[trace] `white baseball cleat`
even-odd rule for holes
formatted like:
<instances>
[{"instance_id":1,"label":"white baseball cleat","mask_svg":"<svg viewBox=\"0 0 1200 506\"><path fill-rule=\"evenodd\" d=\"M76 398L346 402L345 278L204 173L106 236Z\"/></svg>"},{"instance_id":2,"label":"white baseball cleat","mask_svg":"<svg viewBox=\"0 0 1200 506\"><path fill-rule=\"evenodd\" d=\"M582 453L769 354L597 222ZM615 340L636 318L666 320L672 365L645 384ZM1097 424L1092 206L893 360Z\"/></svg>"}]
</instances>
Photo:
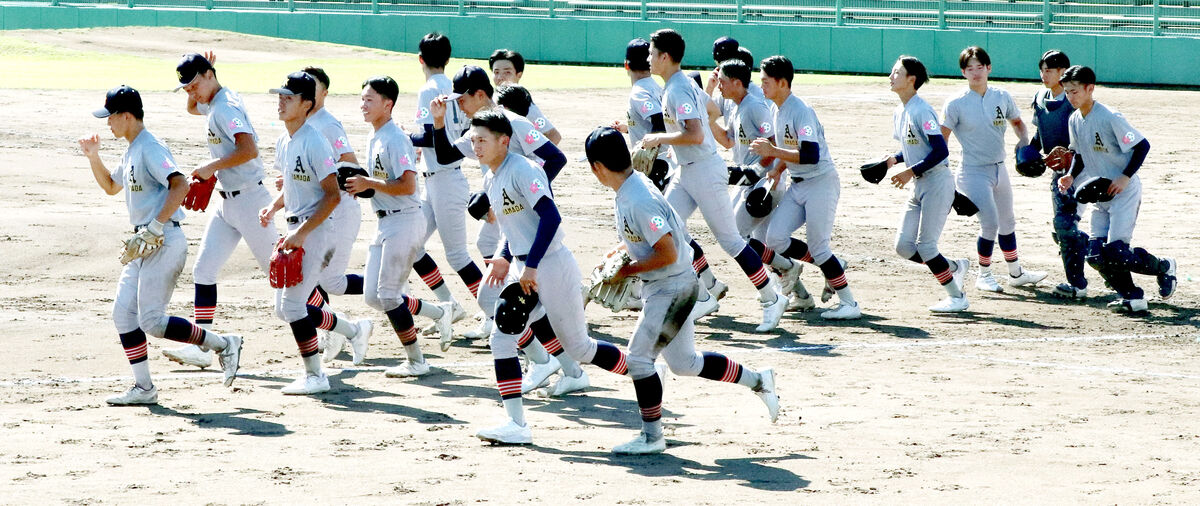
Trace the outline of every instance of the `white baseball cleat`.
<instances>
[{"instance_id":1,"label":"white baseball cleat","mask_svg":"<svg viewBox=\"0 0 1200 506\"><path fill-rule=\"evenodd\" d=\"M824 303L828 302L836 293L836 292L832 287L826 279L824 286L821 296L821 302ZM838 257L838 261L843 271L849 266L848 262Z\"/></svg>"},{"instance_id":2,"label":"white baseball cleat","mask_svg":"<svg viewBox=\"0 0 1200 506\"><path fill-rule=\"evenodd\" d=\"M559 397L569 393L582 390L590 386L590 381L585 371L581 371L580 377L571 377L565 374L561 375L560 379L553 385L542 390L543 397Z\"/></svg>"},{"instance_id":3,"label":"white baseball cleat","mask_svg":"<svg viewBox=\"0 0 1200 506\"><path fill-rule=\"evenodd\" d=\"M847 320L856 319L861 317L861 311L859 306L856 302L852 304L840 303L834 308L823 312L819 315L824 319L837 320Z\"/></svg>"},{"instance_id":4,"label":"white baseball cleat","mask_svg":"<svg viewBox=\"0 0 1200 506\"><path fill-rule=\"evenodd\" d=\"M661 435L656 439L652 439L644 432L640 432L637 437L628 442L614 447L611 451L615 454L628 455L641 455L658 454L664 452L666 448L665 437Z\"/></svg>"},{"instance_id":5,"label":"white baseball cleat","mask_svg":"<svg viewBox=\"0 0 1200 506\"><path fill-rule=\"evenodd\" d=\"M492 330L493 324L492 320L485 317L480 322L477 328L463 333L462 337L469 339L482 339L490 337Z\"/></svg>"},{"instance_id":6,"label":"white baseball cleat","mask_svg":"<svg viewBox=\"0 0 1200 506\"><path fill-rule=\"evenodd\" d=\"M328 392L330 387L328 376L323 372L318 375L313 375L305 373L299 378L281 389L281 393L287 395L307 395Z\"/></svg>"},{"instance_id":7,"label":"white baseball cleat","mask_svg":"<svg viewBox=\"0 0 1200 506\"><path fill-rule=\"evenodd\" d=\"M549 379L553 374L561 369L560 361L555 356L551 355L546 363L541 364L535 363L531 363L529 369L522 379L521 393L525 394L548 385Z\"/></svg>"},{"instance_id":8,"label":"white baseball cleat","mask_svg":"<svg viewBox=\"0 0 1200 506\"><path fill-rule=\"evenodd\" d=\"M975 287L982 291L999 293L1003 292L1003 289L996 280L990 270L986 271L980 271L977 277Z\"/></svg>"},{"instance_id":9,"label":"white baseball cleat","mask_svg":"<svg viewBox=\"0 0 1200 506\"><path fill-rule=\"evenodd\" d=\"M1086 299L1088 295L1087 288L1082 288L1076 287L1068 283L1061 283L1056 286L1052 292L1052 295L1060 298L1071 299Z\"/></svg>"},{"instance_id":10,"label":"white baseball cleat","mask_svg":"<svg viewBox=\"0 0 1200 506\"><path fill-rule=\"evenodd\" d=\"M948 297L937 304L929 307L929 311L936 313L949 313L966 311L969 307L969 303L966 294L964 293L959 297Z\"/></svg>"},{"instance_id":11,"label":"white baseball cleat","mask_svg":"<svg viewBox=\"0 0 1200 506\"><path fill-rule=\"evenodd\" d=\"M162 354L172 361L184 365L188 365L198 367L202 369L209 367L212 363L213 359L212 353L201 349L198 345L187 345L182 347L174 349L164 349Z\"/></svg>"},{"instance_id":12,"label":"white baseball cleat","mask_svg":"<svg viewBox=\"0 0 1200 506\"><path fill-rule=\"evenodd\" d=\"M759 371L760 379L760 384L758 388L754 390L755 394L762 400L767 407L770 421L776 423L779 411L779 399L775 389L775 374L772 368L766 368Z\"/></svg>"},{"instance_id":13,"label":"white baseball cleat","mask_svg":"<svg viewBox=\"0 0 1200 506\"><path fill-rule=\"evenodd\" d=\"M149 390L144 390L135 384L123 394L111 397L105 400L107 404L115 406L146 405L152 405L157 404L157 391L156 387L152 385Z\"/></svg>"},{"instance_id":14,"label":"white baseball cleat","mask_svg":"<svg viewBox=\"0 0 1200 506\"><path fill-rule=\"evenodd\" d=\"M720 308L718 298L709 293L707 299L697 301L691 313L690 318L694 320L704 317L716 312Z\"/></svg>"},{"instance_id":15,"label":"white baseball cleat","mask_svg":"<svg viewBox=\"0 0 1200 506\"><path fill-rule=\"evenodd\" d=\"M373 323L368 318L355 323L359 326L359 331L353 337L349 338L352 354L352 365L360 365L364 360L369 347L369 339L373 330ZM369 327L364 330L363 325Z\"/></svg>"},{"instance_id":16,"label":"white baseball cleat","mask_svg":"<svg viewBox=\"0 0 1200 506\"><path fill-rule=\"evenodd\" d=\"M241 336L229 334L224 336L227 342L226 348L217 354L219 362L224 372L224 386L229 387L234 381L239 368L240 357L240 353L243 344L243 340Z\"/></svg>"},{"instance_id":17,"label":"white baseball cleat","mask_svg":"<svg viewBox=\"0 0 1200 506\"><path fill-rule=\"evenodd\" d=\"M448 305L452 306L452 318L451 323L456 323L466 317L466 311L456 300L452 299L449 301L436 303L437 305L445 310L444 306ZM420 335L426 336L440 333L438 321L434 321L423 328Z\"/></svg>"},{"instance_id":18,"label":"white baseball cleat","mask_svg":"<svg viewBox=\"0 0 1200 506\"><path fill-rule=\"evenodd\" d=\"M965 258L954 260L956 269L952 274L953 283L956 283L956 287L961 291L965 291L965 279L970 267L970 260Z\"/></svg>"},{"instance_id":19,"label":"white baseball cleat","mask_svg":"<svg viewBox=\"0 0 1200 506\"><path fill-rule=\"evenodd\" d=\"M1047 273L1042 271L1033 271L1026 269L1022 269L1022 273L1018 276L1014 277L1010 276L1008 282L1009 286L1016 287L1029 286L1034 285L1046 278Z\"/></svg>"},{"instance_id":20,"label":"white baseball cleat","mask_svg":"<svg viewBox=\"0 0 1200 506\"><path fill-rule=\"evenodd\" d=\"M785 295L790 295L793 291L795 286L799 280L799 277L803 271L803 263L797 260L792 260L792 267L784 270L781 273L779 277L779 285L783 291L785 289Z\"/></svg>"},{"instance_id":21,"label":"white baseball cleat","mask_svg":"<svg viewBox=\"0 0 1200 506\"><path fill-rule=\"evenodd\" d=\"M1148 302L1143 298L1137 299L1119 299L1108 303L1107 307L1114 313L1124 313L1131 314L1144 312L1148 311Z\"/></svg>"},{"instance_id":22,"label":"white baseball cleat","mask_svg":"<svg viewBox=\"0 0 1200 506\"><path fill-rule=\"evenodd\" d=\"M322 363L330 363L344 350L347 340L345 336L335 332L326 332L319 336L319 349L322 355Z\"/></svg>"},{"instance_id":23,"label":"white baseball cleat","mask_svg":"<svg viewBox=\"0 0 1200 506\"><path fill-rule=\"evenodd\" d=\"M713 286L707 290L718 300L723 299L726 295L728 291L728 286L716 279Z\"/></svg>"},{"instance_id":24,"label":"white baseball cleat","mask_svg":"<svg viewBox=\"0 0 1200 506\"><path fill-rule=\"evenodd\" d=\"M439 336L439 341L440 349L444 352L450 348L453 338L453 333L452 324L454 320L456 306L458 306L457 302L452 302L440 303L438 305L443 311L442 317L437 320L436 324ZM457 309L461 310L461 306Z\"/></svg>"},{"instance_id":25,"label":"white baseball cleat","mask_svg":"<svg viewBox=\"0 0 1200 506\"><path fill-rule=\"evenodd\" d=\"M788 304L788 300L776 290L775 293L776 297L774 301L766 302L760 302L763 308L763 322L754 329L758 332L767 332L776 328Z\"/></svg>"},{"instance_id":26,"label":"white baseball cleat","mask_svg":"<svg viewBox=\"0 0 1200 506\"><path fill-rule=\"evenodd\" d=\"M493 427L483 429L477 432L476 437L482 440L493 444L516 445L532 444L531 428L527 425L520 425L510 419L506 423Z\"/></svg>"},{"instance_id":27,"label":"white baseball cleat","mask_svg":"<svg viewBox=\"0 0 1200 506\"><path fill-rule=\"evenodd\" d=\"M385 376L391 378L398 378L422 376L430 372L430 367L426 361L418 362L408 360L397 366L392 367L385 369Z\"/></svg>"},{"instance_id":28,"label":"white baseball cleat","mask_svg":"<svg viewBox=\"0 0 1200 506\"><path fill-rule=\"evenodd\" d=\"M792 293L788 298L787 311L795 311L804 312L815 308L816 304L813 298L807 292L804 297L802 297L796 293Z\"/></svg>"}]
</instances>

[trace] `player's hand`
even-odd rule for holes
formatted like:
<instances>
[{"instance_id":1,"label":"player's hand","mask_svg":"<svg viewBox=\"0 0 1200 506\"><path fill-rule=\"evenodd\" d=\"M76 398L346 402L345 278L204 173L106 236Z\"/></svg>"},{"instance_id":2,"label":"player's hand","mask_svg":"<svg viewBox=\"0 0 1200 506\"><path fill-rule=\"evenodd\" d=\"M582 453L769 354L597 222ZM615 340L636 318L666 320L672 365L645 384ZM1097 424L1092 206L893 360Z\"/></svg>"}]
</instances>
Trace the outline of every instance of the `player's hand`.
<instances>
[{"instance_id":1,"label":"player's hand","mask_svg":"<svg viewBox=\"0 0 1200 506\"><path fill-rule=\"evenodd\" d=\"M489 266L488 273L485 281L488 286L501 286L507 277L510 264L508 260L501 257L484 259L484 263Z\"/></svg>"},{"instance_id":2,"label":"player's hand","mask_svg":"<svg viewBox=\"0 0 1200 506\"><path fill-rule=\"evenodd\" d=\"M356 194L365 190L374 188L379 181L370 178L359 176L354 176L346 179L346 190L352 194Z\"/></svg>"},{"instance_id":3,"label":"player's hand","mask_svg":"<svg viewBox=\"0 0 1200 506\"><path fill-rule=\"evenodd\" d=\"M269 206L261 209L259 215L260 224L262 227L266 227L273 222L273 218L275 213L275 210L273 206Z\"/></svg>"},{"instance_id":4,"label":"player's hand","mask_svg":"<svg viewBox=\"0 0 1200 506\"><path fill-rule=\"evenodd\" d=\"M206 162L205 164L198 167L193 171L191 175L202 180L206 180L214 176L216 169L211 167L211 162Z\"/></svg>"},{"instance_id":5,"label":"player's hand","mask_svg":"<svg viewBox=\"0 0 1200 506\"><path fill-rule=\"evenodd\" d=\"M443 95L435 98L431 101L429 106L430 112L435 120L444 120L447 108L448 96Z\"/></svg>"},{"instance_id":6,"label":"player's hand","mask_svg":"<svg viewBox=\"0 0 1200 506\"><path fill-rule=\"evenodd\" d=\"M279 247L279 249L288 250L294 250L302 247L307 234L298 229L289 232Z\"/></svg>"},{"instance_id":7,"label":"player's hand","mask_svg":"<svg viewBox=\"0 0 1200 506\"><path fill-rule=\"evenodd\" d=\"M537 269L535 268L526 267L523 272L519 282L520 285L525 294L531 294L537 291L537 283L536 279Z\"/></svg>"},{"instance_id":8,"label":"player's hand","mask_svg":"<svg viewBox=\"0 0 1200 506\"><path fill-rule=\"evenodd\" d=\"M898 163L898 162L894 155L890 155L884 160L887 168L890 169Z\"/></svg>"},{"instance_id":9,"label":"player's hand","mask_svg":"<svg viewBox=\"0 0 1200 506\"><path fill-rule=\"evenodd\" d=\"M485 221L488 223L492 224L496 223L496 217L492 209L489 207L487 214L485 217Z\"/></svg>"},{"instance_id":10,"label":"player's hand","mask_svg":"<svg viewBox=\"0 0 1200 506\"><path fill-rule=\"evenodd\" d=\"M1058 186L1059 192L1064 194L1068 193L1074 181L1074 177L1069 174L1063 176L1058 179Z\"/></svg>"},{"instance_id":11,"label":"player's hand","mask_svg":"<svg viewBox=\"0 0 1200 506\"><path fill-rule=\"evenodd\" d=\"M1130 177L1123 175L1113 180L1107 190L1107 195L1115 196L1121 193L1126 188L1130 181Z\"/></svg>"},{"instance_id":12,"label":"player's hand","mask_svg":"<svg viewBox=\"0 0 1200 506\"><path fill-rule=\"evenodd\" d=\"M275 178L275 187L277 191L282 191L284 182L284 178L282 174L281 174Z\"/></svg>"},{"instance_id":13,"label":"player's hand","mask_svg":"<svg viewBox=\"0 0 1200 506\"><path fill-rule=\"evenodd\" d=\"M662 140L665 134L658 134L652 133L646 135L641 142L641 147L647 149L651 149L655 147L659 146L663 144Z\"/></svg>"},{"instance_id":14,"label":"player's hand","mask_svg":"<svg viewBox=\"0 0 1200 506\"><path fill-rule=\"evenodd\" d=\"M752 142L750 147L751 151L763 157L773 156L774 147L770 142L770 141L764 138L757 138Z\"/></svg>"},{"instance_id":15,"label":"player's hand","mask_svg":"<svg viewBox=\"0 0 1200 506\"><path fill-rule=\"evenodd\" d=\"M100 144L98 134L94 134L89 137L85 136L78 139L78 143L82 152L85 157L92 158L98 156L99 142Z\"/></svg>"},{"instance_id":16,"label":"player's hand","mask_svg":"<svg viewBox=\"0 0 1200 506\"><path fill-rule=\"evenodd\" d=\"M203 53L203 56L208 60L211 65L215 66L217 58L215 52L210 50Z\"/></svg>"},{"instance_id":17,"label":"player's hand","mask_svg":"<svg viewBox=\"0 0 1200 506\"><path fill-rule=\"evenodd\" d=\"M891 177L890 181L896 188L903 189L906 184L914 178L914 172L910 169L906 169L906 170L898 173Z\"/></svg>"},{"instance_id":18,"label":"player's hand","mask_svg":"<svg viewBox=\"0 0 1200 506\"><path fill-rule=\"evenodd\" d=\"M624 134L628 134L628 126L623 122L619 120L615 120L611 125L611 129L612 128Z\"/></svg>"},{"instance_id":19,"label":"player's hand","mask_svg":"<svg viewBox=\"0 0 1200 506\"><path fill-rule=\"evenodd\" d=\"M719 69L713 69L706 83L705 88L706 94L711 96L718 83L719 73Z\"/></svg>"}]
</instances>

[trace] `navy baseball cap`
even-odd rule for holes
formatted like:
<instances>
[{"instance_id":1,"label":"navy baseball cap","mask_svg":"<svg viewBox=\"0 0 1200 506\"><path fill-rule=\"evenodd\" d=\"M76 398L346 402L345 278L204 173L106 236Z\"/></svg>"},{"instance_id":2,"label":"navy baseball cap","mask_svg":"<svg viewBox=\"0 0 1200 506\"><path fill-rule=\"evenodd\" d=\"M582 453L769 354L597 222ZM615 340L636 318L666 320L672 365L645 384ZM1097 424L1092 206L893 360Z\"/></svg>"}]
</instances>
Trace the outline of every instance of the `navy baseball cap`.
<instances>
[{"instance_id":1,"label":"navy baseball cap","mask_svg":"<svg viewBox=\"0 0 1200 506\"><path fill-rule=\"evenodd\" d=\"M278 88L272 88L268 92L281 95L298 95L303 99L312 101L315 100L316 87L317 81L312 75L301 71L289 74L284 84Z\"/></svg>"},{"instance_id":2,"label":"navy baseball cap","mask_svg":"<svg viewBox=\"0 0 1200 506\"><path fill-rule=\"evenodd\" d=\"M640 38L637 38L630 41L626 47L625 56L625 60L631 62L647 62L649 57L650 43L644 39Z\"/></svg>"},{"instance_id":3,"label":"navy baseball cap","mask_svg":"<svg viewBox=\"0 0 1200 506\"><path fill-rule=\"evenodd\" d=\"M214 69L211 63L202 55L195 53L183 55L182 61L177 66L177 77L180 84L176 87L174 91L178 91L192 82L196 77L205 73L206 71Z\"/></svg>"},{"instance_id":4,"label":"navy baseball cap","mask_svg":"<svg viewBox=\"0 0 1200 506\"><path fill-rule=\"evenodd\" d=\"M453 85L452 92L447 99L454 100L461 96L470 94L478 90L491 88L490 80L486 72L481 67L469 65L461 68L455 75L452 80Z\"/></svg>"},{"instance_id":5,"label":"navy baseball cap","mask_svg":"<svg viewBox=\"0 0 1200 506\"><path fill-rule=\"evenodd\" d=\"M738 41L729 37L720 37L713 42L713 60L721 62L729 59L733 59L737 58L738 54L739 45Z\"/></svg>"},{"instance_id":6,"label":"navy baseball cap","mask_svg":"<svg viewBox=\"0 0 1200 506\"><path fill-rule=\"evenodd\" d=\"M143 105L138 91L126 85L122 85L108 91L103 108L94 111L93 115L98 118L105 118L111 115L126 112L135 112L140 113L143 109Z\"/></svg>"}]
</instances>

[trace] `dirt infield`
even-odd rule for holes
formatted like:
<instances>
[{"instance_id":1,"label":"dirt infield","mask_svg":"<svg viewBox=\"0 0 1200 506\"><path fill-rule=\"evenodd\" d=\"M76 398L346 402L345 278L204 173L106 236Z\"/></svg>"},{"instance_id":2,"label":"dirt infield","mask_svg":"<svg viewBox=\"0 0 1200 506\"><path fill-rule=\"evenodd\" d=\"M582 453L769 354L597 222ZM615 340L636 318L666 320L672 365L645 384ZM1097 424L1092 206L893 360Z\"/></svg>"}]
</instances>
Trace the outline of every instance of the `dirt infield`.
<instances>
[{"instance_id":1,"label":"dirt infield","mask_svg":"<svg viewBox=\"0 0 1200 506\"><path fill-rule=\"evenodd\" d=\"M213 372L200 373L168 362L158 351L175 343L152 339L150 360L162 404L153 408L104 407L104 398L127 387L131 376L109 316L119 266L116 247L129 228L122 198L102 196L74 142L79 135L101 132L103 159L113 165L124 148L90 112L102 103L103 93L20 90L0 92L0 183L13 192L0 205L0 328L8 355L0 380L0 503L218 503L585 504L920 503L1197 503L1200 499L1200 351L1196 245L1199 185L1195 182L1197 92L1101 87L1096 98L1125 113L1153 144L1142 178L1146 189L1134 244L1179 260L1180 287L1170 304L1152 299L1149 316L1112 316L1103 306L1115 297L1088 271L1101 295L1081 304L1052 299L1048 289L1063 278L1050 231L1049 180L1013 176L1021 259L1030 268L1050 271L1049 286L985 295L969 287L970 313L934 317L925 309L944 295L926 269L896 257L891 243L907 191L867 184L857 176L857 165L897 148L890 131L895 98L881 77L871 85L797 86L795 91L815 107L825 126L844 188L833 242L865 314L859 321L830 323L813 313L789 313L775 334L752 333L761 316L752 288L697 218L690 223L718 276L732 287L718 314L699 324L697 348L723 352L751 367L775 367L784 410L777 425L769 424L760 400L740 387L671 376L663 399L668 453L646 458L614 457L608 449L632 437L640 421L630 381L588 366L593 388L562 400L525 399L536 445L522 448L488 448L471 435L501 417L489 353L482 342L461 341L444 354L428 339L425 350L436 373L414 381L387 380L380 371L398 362L403 353L382 316L351 296L334 298L337 309L377 322L369 358L362 368L331 371L332 393L312 398L286 398L278 392L301 368L290 331L272 315L272 291L242 245L222 272L217 328L246 335L242 378L226 390ZM610 193L577 161L588 130L624 116L625 91L540 92L534 98L562 132L569 165L554 184L571 248L584 266L593 265L615 240ZM204 118L186 115L183 94L145 94L148 128L168 143L184 168L206 160ZM244 92L268 165L281 127L271 95ZM637 317L592 306L587 310L593 335L625 346ZM973 257L977 222L952 216L941 243L947 256ZM368 133L353 96L332 96L327 103L361 151ZM191 268L180 277L170 312L191 316ZM361 268L377 220L366 213L351 265ZM959 84L934 81L921 94L938 109ZM191 212L184 225L193 258L206 218ZM1035 84L1003 83L1020 101L1026 119ZM401 95L396 116L408 124L416 96ZM456 298L470 300L458 277L444 272ZM802 278L817 293L820 273L810 267ZM286 48L303 58L307 45L288 41ZM439 242L428 245L435 259L444 260ZM181 53L189 47L156 47L155 51ZM477 189L479 170L464 168ZM951 141L951 161L958 163L958 143ZM415 277L417 296L431 295ZM88 76L118 84L121 76ZM1152 293L1153 279L1136 279Z\"/></svg>"}]
</instances>

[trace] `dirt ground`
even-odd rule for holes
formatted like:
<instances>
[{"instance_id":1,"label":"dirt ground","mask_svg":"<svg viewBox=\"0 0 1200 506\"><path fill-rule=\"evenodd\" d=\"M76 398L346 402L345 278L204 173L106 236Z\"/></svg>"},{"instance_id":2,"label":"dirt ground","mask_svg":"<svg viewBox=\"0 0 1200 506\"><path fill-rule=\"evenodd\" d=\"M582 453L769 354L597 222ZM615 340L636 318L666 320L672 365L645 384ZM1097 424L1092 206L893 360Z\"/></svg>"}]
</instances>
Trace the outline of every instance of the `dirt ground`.
<instances>
[{"instance_id":1,"label":"dirt ground","mask_svg":"<svg viewBox=\"0 0 1200 506\"><path fill-rule=\"evenodd\" d=\"M693 504L764 503L1195 503L1200 500L1200 391L1197 258L1186 253L1198 244L1196 169L1196 92L1101 87L1096 97L1126 114L1154 146L1142 174L1145 190L1134 244L1179 260L1180 290L1168 303L1152 299L1149 316L1113 316L1103 306L1114 297L1090 271L1100 295L1085 302L1063 303L1048 294L1063 277L1050 232L1049 180L1013 176L1022 263L1052 274L1038 289L984 295L970 287L971 312L937 317L925 310L944 295L927 271L895 256L891 243L907 191L867 184L858 177L857 165L897 148L890 131L895 100L881 77L874 85L795 87L822 118L843 185L833 248L851 263L847 276L866 314L859 321L830 323L813 312L788 314L776 333L752 333L761 315L752 289L696 216L690 223L718 276L732 287L718 314L698 325L698 349L721 351L751 367L775 367L784 411L773 426L758 399L738 386L671 376L664 400L668 453L644 458L613 456L608 449L633 437L639 420L630 381L589 367L593 388L565 399L525 398L535 446L490 448L473 437L474 431L501 418L489 353L482 342L460 341L444 354L429 340L424 348L437 373L412 381L389 380L380 373L403 355L384 318L353 297L334 298L338 310L375 320L377 330L365 366L331 370L332 393L309 398L284 397L278 392L301 368L289 330L272 315L272 291L242 245L223 270L217 328L246 335L241 378L227 390L212 371L202 373L170 363L159 352L175 343L152 339L150 361L160 393L159 407L118 409L104 406L104 398L128 387L130 374L109 317L118 268L117 247L129 229L122 198L102 196L74 142L81 134L102 133L105 162L115 163L124 148L90 112L101 104L103 93L5 90L0 96L0 184L14 191L0 205L0 326L9 358L0 378L0 503L111 503ZM554 186L568 229L566 241L584 267L593 265L614 240L611 196L578 160L587 131L624 115L624 91L539 93L536 100L562 131L569 164ZM186 115L183 94L147 94L147 127L166 141L186 168L206 159L204 118ZM273 95L245 94L266 163L280 129ZM637 317L588 308L593 335L625 346ZM941 241L947 256L973 257L977 222L952 216ZM361 150L367 134L354 96L334 96L327 103ZM180 277L170 312L191 316L191 268ZM365 213L351 267L360 269L377 220ZM921 92L937 109L959 84L934 83ZM206 217L190 213L184 227L194 256ZM1020 101L1026 116L1035 84L1003 83ZM396 116L407 123L416 97L402 95ZM457 276L443 272L457 299L471 300ZM303 43L285 42L262 53L304 52ZM803 278L818 293L820 272L810 267ZM479 171L465 169L477 189ZM415 277L419 297L431 296ZM439 241L429 251L443 261ZM1137 278L1152 293L1155 281Z\"/></svg>"}]
</instances>

